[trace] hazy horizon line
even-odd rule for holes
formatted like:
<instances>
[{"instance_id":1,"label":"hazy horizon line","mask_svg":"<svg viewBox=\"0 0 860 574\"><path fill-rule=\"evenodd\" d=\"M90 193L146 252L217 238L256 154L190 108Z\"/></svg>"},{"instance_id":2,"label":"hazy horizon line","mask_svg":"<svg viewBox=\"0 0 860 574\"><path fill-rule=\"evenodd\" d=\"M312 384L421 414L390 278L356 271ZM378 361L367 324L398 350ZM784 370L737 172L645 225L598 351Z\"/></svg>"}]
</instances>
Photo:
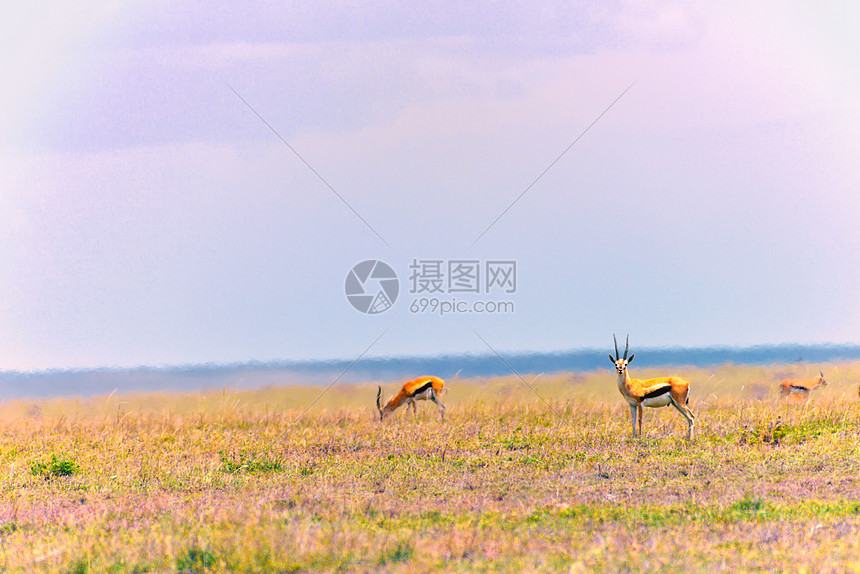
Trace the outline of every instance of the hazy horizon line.
<instances>
[{"instance_id":1,"label":"hazy horizon line","mask_svg":"<svg viewBox=\"0 0 860 574\"><path fill-rule=\"evenodd\" d=\"M467 360L500 359L493 351L420 355L410 354L382 356L366 356L357 361L353 358L303 359L252 359L248 361L183 363L155 365L144 364L125 366L55 367L29 370L12 369L8 370L0 368L0 375L7 376L101 373L162 372L172 373L253 369L314 369L352 365L356 368L368 364L381 365L419 361ZM724 344L703 346L637 346L638 363L649 362L648 355L656 353L663 357L667 354L675 355L727 353L734 354L757 353L784 353L789 351L848 352L852 356L838 358L860 358L860 343L781 343L777 344L737 345ZM499 351L500 355L508 359L537 358L541 357L554 358L569 356L585 356L609 352L613 349L591 347L583 347L552 351ZM807 361L803 356L791 362Z\"/></svg>"}]
</instances>

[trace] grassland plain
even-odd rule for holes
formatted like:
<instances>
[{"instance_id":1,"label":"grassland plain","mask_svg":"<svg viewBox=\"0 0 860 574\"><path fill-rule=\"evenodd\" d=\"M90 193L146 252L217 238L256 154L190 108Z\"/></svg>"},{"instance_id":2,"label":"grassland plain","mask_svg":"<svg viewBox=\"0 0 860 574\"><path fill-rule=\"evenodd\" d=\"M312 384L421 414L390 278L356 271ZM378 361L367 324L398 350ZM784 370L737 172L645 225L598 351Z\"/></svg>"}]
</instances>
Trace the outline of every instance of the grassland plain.
<instances>
[{"instance_id":1,"label":"grassland plain","mask_svg":"<svg viewBox=\"0 0 860 574\"><path fill-rule=\"evenodd\" d=\"M447 420L441 424L434 406L421 403L417 420L398 413L380 425L373 409L376 383L334 387L312 409L296 420L322 389L318 387L271 387L255 391L158 394L6 402L0 406L0 570L7 572L112 572L499 571L503 572L744 571L827 572L860 571L860 363L660 369L633 372L639 378L674 372L692 381L691 407L698 417L697 438L690 444L683 440L685 422L673 409L646 409L643 440L632 440L628 410L616 389L613 370L543 375L533 385L546 404L516 377L449 380ZM776 382L782 377L815 375L821 368L830 382L805 404L788 403L777 397ZM390 395L399 385L382 383Z\"/></svg>"}]
</instances>

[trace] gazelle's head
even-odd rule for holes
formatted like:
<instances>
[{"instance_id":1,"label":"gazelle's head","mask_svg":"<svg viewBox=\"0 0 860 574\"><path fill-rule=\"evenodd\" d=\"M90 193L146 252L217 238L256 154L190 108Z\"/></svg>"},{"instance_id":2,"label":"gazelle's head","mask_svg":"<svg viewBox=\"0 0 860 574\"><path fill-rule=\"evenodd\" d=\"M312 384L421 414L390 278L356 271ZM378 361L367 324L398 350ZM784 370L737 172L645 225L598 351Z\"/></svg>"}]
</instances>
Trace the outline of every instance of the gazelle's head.
<instances>
[{"instance_id":1,"label":"gazelle's head","mask_svg":"<svg viewBox=\"0 0 860 574\"><path fill-rule=\"evenodd\" d=\"M623 358L620 354L618 348L617 341L613 333L613 339L615 343L615 356L609 353L609 358L614 364L619 377L625 375L627 369L627 365L633 360L635 354L631 354L628 359L629 341L629 334L627 337Z\"/></svg>"},{"instance_id":2,"label":"gazelle's head","mask_svg":"<svg viewBox=\"0 0 860 574\"><path fill-rule=\"evenodd\" d=\"M822 371L820 371L819 374L820 374L818 386L825 386L827 385L827 381L826 381Z\"/></svg>"}]
</instances>

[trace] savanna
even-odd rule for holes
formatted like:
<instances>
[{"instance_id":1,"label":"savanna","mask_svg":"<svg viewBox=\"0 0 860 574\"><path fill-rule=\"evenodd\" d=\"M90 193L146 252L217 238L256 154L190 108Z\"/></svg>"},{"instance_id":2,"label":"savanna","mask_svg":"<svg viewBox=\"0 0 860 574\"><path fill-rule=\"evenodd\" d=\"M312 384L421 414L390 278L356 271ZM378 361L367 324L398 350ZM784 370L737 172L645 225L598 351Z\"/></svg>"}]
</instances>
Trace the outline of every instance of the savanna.
<instances>
[{"instance_id":1,"label":"savanna","mask_svg":"<svg viewBox=\"0 0 860 574\"><path fill-rule=\"evenodd\" d=\"M642 438L632 438L629 409L616 388L614 370L485 378L458 378L447 381L445 421L429 400L417 404L417 417L404 407L380 422L375 402L378 383L390 397L403 381L375 381L334 387L320 398L323 386L279 386L240 392L224 388L195 393L121 394L91 398L7 401L0 406L0 460L4 472L0 497L0 570L7 572L467 572L769 571L814 572L860 571L860 363L637 369L638 378L673 373L690 381L690 406L697 415L695 440L686 441L686 423L672 408L646 409ZM803 402L783 400L778 381L816 375L825 372L829 384Z\"/></svg>"}]
</instances>

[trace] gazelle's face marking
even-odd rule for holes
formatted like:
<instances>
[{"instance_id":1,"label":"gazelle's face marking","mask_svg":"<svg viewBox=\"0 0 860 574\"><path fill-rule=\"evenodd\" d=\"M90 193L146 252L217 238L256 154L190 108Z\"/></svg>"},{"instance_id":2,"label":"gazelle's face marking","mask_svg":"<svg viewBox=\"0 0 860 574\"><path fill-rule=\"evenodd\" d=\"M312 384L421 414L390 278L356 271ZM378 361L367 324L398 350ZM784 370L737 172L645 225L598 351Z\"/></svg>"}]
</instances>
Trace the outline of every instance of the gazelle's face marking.
<instances>
[{"instance_id":1,"label":"gazelle's face marking","mask_svg":"<svg viewBox=\"0 0 860 574\"><path fill-rule=\"evenodd\" d=\"M610 359L614 364L618 375L623 376L626 372L628 364L633 360L635 354L626 359L624 358L619 358L615 359L610 354Z\"/></svg>"},{"instance_id":2,"label":"gazelle's face marking","mask_svg":"<svg viewBox=\"0 0 860 574\"><path fill-rule=\"evenodd\" d=\"M629 361L624 359L619 359L614 361L616 370L619 375L624 375L626 371Z\"/></svg>"}]
</instances>

